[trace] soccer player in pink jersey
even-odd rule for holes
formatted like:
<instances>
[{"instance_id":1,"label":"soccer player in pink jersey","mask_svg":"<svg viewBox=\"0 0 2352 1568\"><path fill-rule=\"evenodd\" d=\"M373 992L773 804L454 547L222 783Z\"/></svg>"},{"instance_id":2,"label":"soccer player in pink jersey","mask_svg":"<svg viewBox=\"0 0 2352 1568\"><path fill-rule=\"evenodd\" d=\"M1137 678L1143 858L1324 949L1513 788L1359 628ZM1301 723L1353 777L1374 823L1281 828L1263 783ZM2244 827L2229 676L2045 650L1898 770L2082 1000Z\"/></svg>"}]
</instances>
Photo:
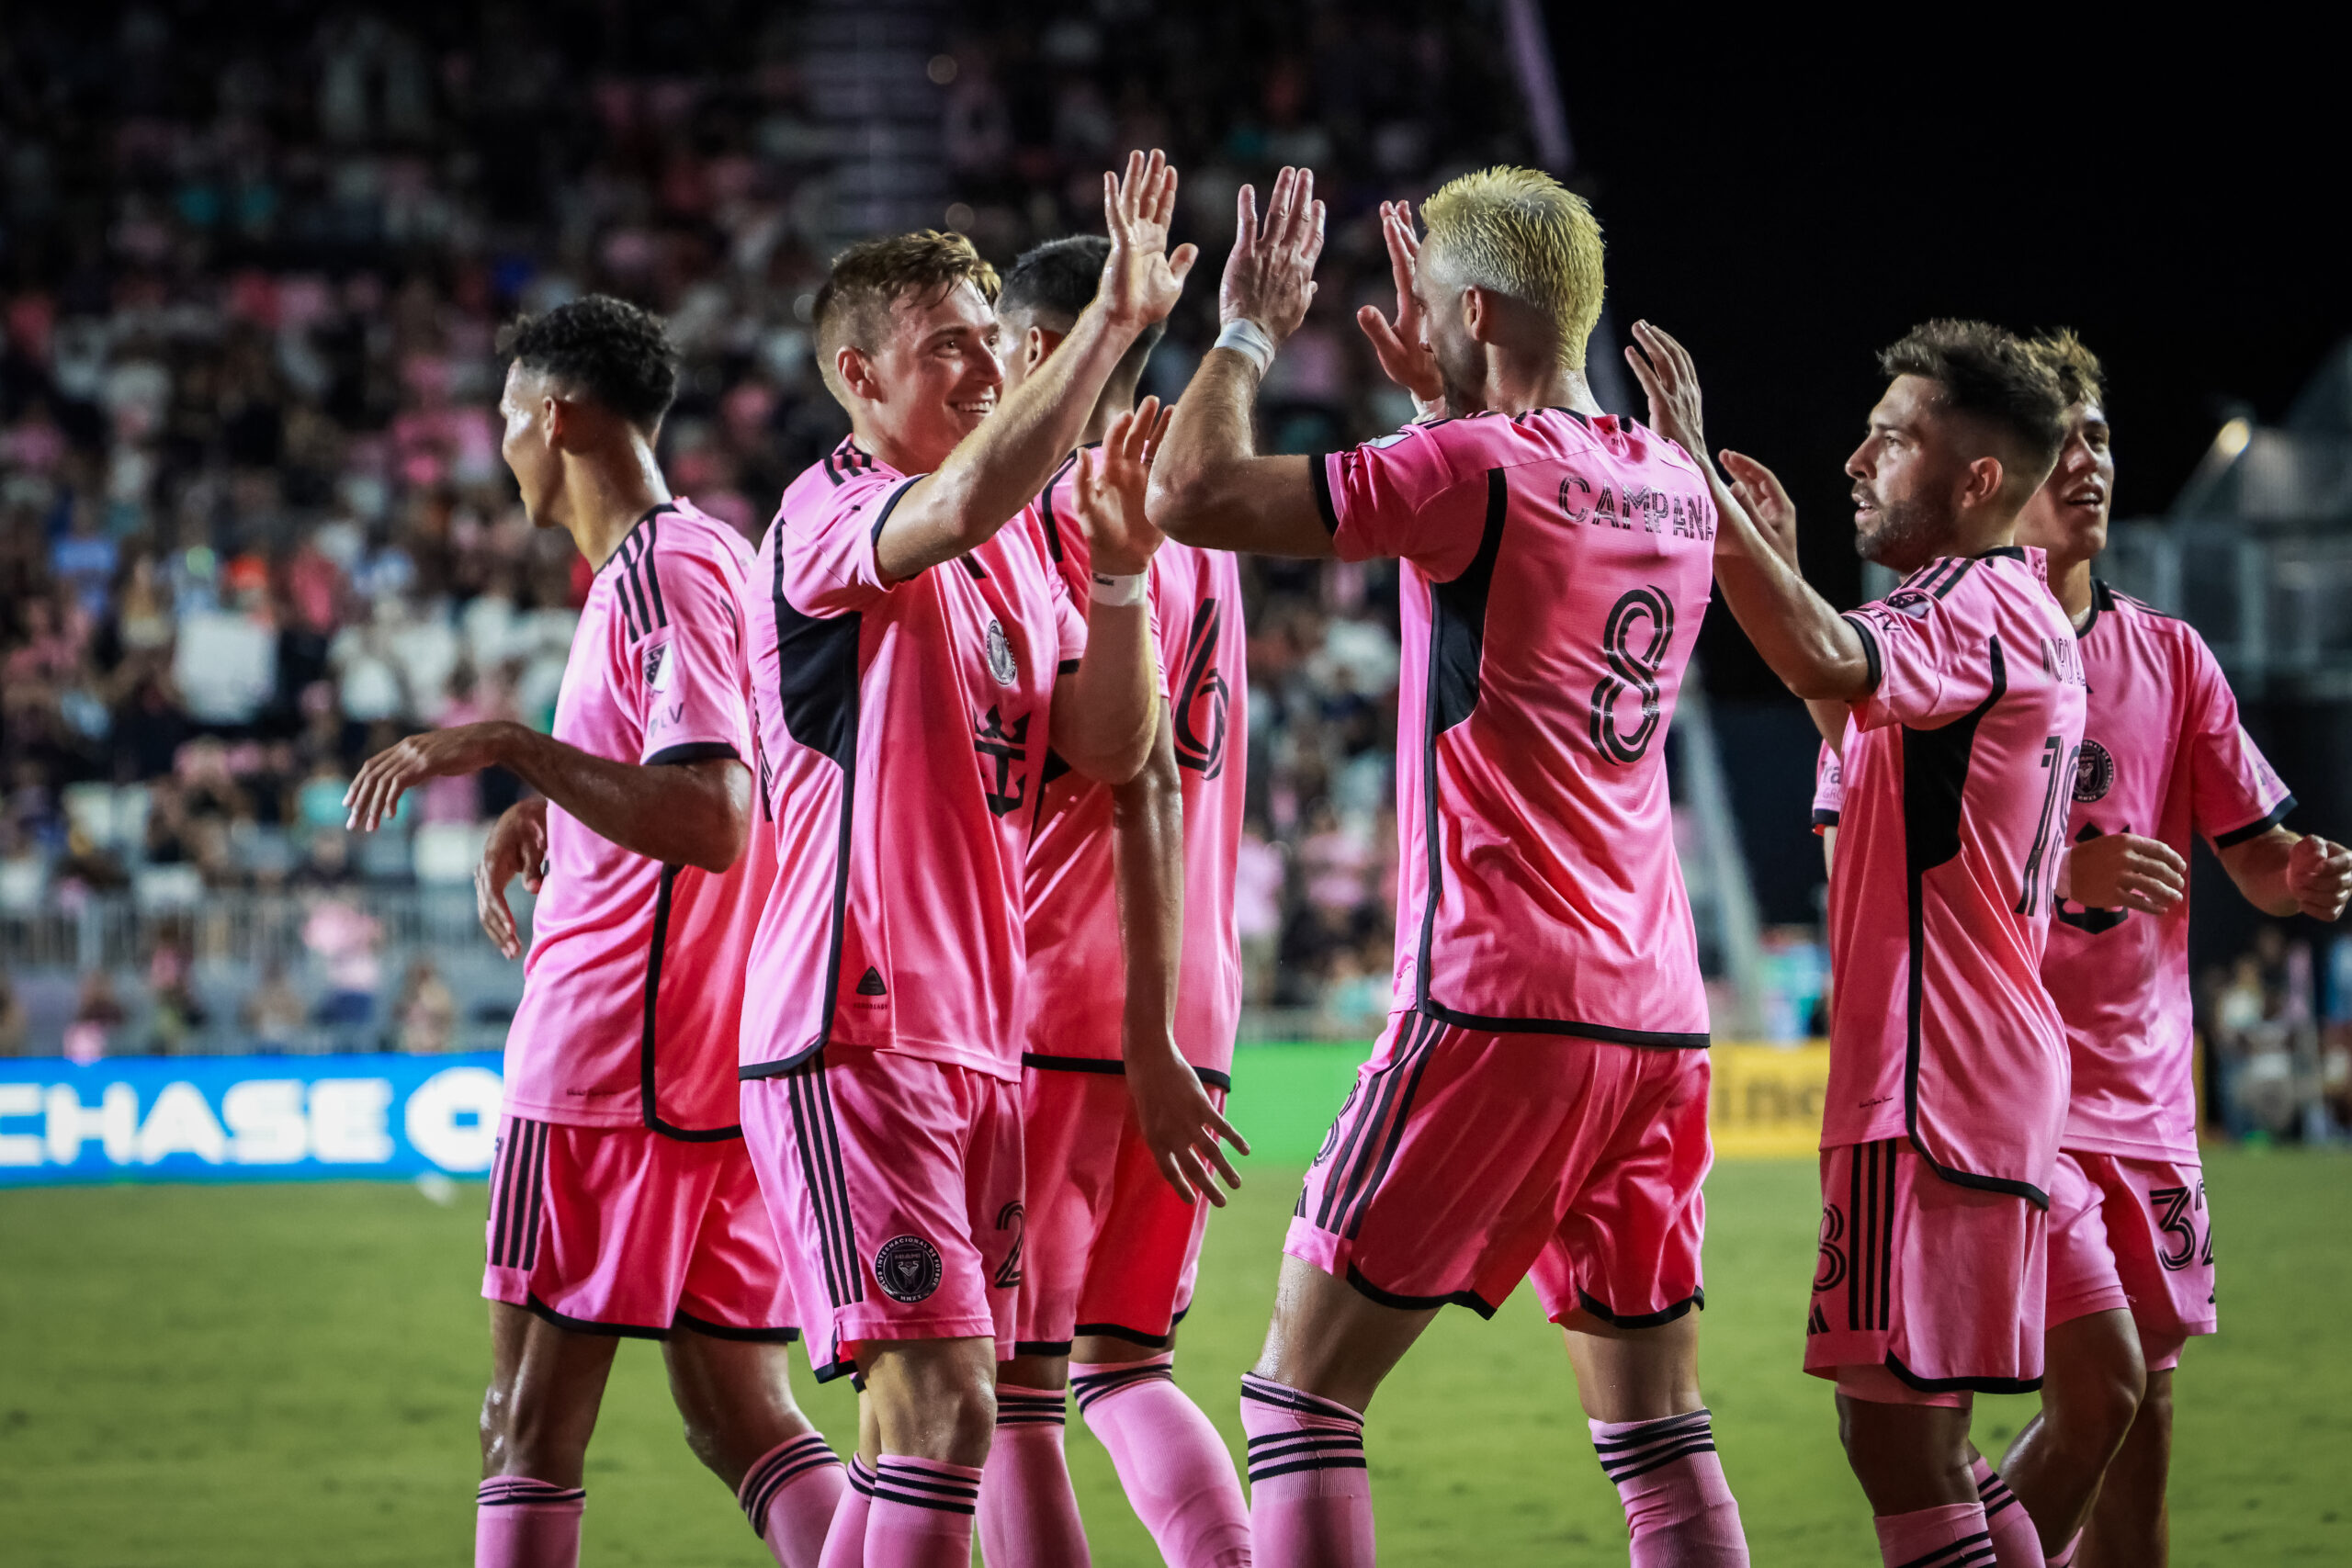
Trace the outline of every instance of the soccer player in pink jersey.
<instances>
[{"instance_id":1,"label":"soccer player in pink jersey","mask_svg":"<svg viewBox=\"0 0 2352 1568\"><path fill-rule=\"evenodd\" d=\"M1023 1057L1023 1123L1028 1200L1015 1358L1000 1369L997 1435L980 1495L979 1537L989 1562L1083 1563L1089 1555L1064 1456L1065 1388L1075 1386L1080 1414L1109 1450L1130 1501L1176 1568L1228 1568L1250 1562L1249 1518L1231 1458L1213 1426L1172 1380L1175 1326L1189 1305L1207 1212L1182 1169L1161 1170L1137 1111L1182 1098L1146 1091L1152 1075L1196 1076L1220 1108L1228 1087L1241 985L1233 900L1246 760L1246 656L1237 558L1170 542L1153 557L1148 587L1165 703L1151 760L1135 780L1114 788L1047 761L1028 858L1026 943L1032 981ZM1019 258L997 299L1010 389L1046 365L1094 297L1109 243L1085 235L1050 242ZM1091 558L1076 508L1080 454L1057 470L1036 508L1048 556L1074 595L1091 583ZM1142 334L1104 389L1081 440L1091 446L1130 408L1159 326ZM1214 1184L1197 1191L1221 1204Z\"/></svg>"},{"instance_id":2,"label":"soccer player in pink jersey","mask_svg":"<svg viewBox=\"0 0 2352 1568\"><path fill-rule=\"evenodd\" d=\"M889 1567L967 1561L978 1482L994 1431L996 1363L1012 1353L1025 1220L1020 1107L1027 849L1048 748L1080 773L1116 785L1147 762L1160 708L1143 580L1159 537L1141 514L1142 469L1158 405L1116 421L1080 489L1094 571L1082 619L1024 512L1078 442L1107 383L1141 333L1172 308L1194 253L1164 250L1176 179L1157 152L1103 183L1111 245L1096 297L1045 366L1002 399L992 271L962 237L925 232L868 242L840 255L816 306L820 370L854 426L840 448L793 482L761 548L751 623L755 704L780 863L752 949L742 1036L743 1119L820 1375L856 1371L864 1385L858 1470L828 1545L828 1561ZM1202 1085L1189 1075L1165 1081L1185 1102L1144 1123L1173 1128L1164 1158L1230 1168L1215 1143L1225 1124Z\"/></svg>"},{"instance_id":3,"label":"soccer player in pink jersey","mask_svg":"<svg viewBox=\"0 0 2352 1568\"><path fill-rule=\"evenodd\" d=\"M2082 757L2072 784L2068 838L2079 847L2150 834L2169 851L2143 895L2106 908L2060 902L2041 971L2065 1022L2074 1081L2052 1201L2048 1359L2042 1414L2021 1433L2000 1467L2037 1522L2053 1563L2162 1565L2168 1553L2165 1495L2170 1456L2172 1375L2187 1338L2215 1331L2213 1242L2198 1145L2185 866L2192 837L2202 835L2247 900L2267 913L2338 919L2352 891L2352 850L2282 826L2294 799L2240 726L2233 694L2199 634L2093 577L2093 562L2105 547L2115 468L2099 363L2072 333L2055 333L2033 344L2058 374L2068 396L2068 435L2055 469L2020 517L2019 541L2046 550L2050 585L2076 628L2090 694Z\"/></svg>"},{"instance_id":4,"label":"soccer player in pink jersey","mask_svg":"<svg viewBox=\"0 0 2352 1568\"><path fill-rule=\"evenodd\" d=\"M1973 1392L2021 1392L2040 1385L2047 1218L2069 1074L2063 1027L2039 974L2053 891L2063 890L2064 801L2079 752L2086 694L2072 629L2046 584L2041 553L2014 544L2018 515L2051 470L2063 437L2064 400L2055 375L2015 335L1980 322L1930 321L1881 355L1890 382L1849 464L1860 552L1909 575L1889 597L1841 616L1804 583L1789 537L1767 536L1710 465L1723 526L1715 572L1726 602L1766 660L1800 697L1850 707L1829 916L1834 992L1822 1165L1825 1212L1807 1334L1806 1370L1836 1382L1842 1438L1872 1508L1884 1562L1924 1568L2042 1562L2030 1520L1990 1522L1967 1437ZM1703 451L1698 386L1688 354L1644 322L1627 354L1660 423Z\"/></svg>"},{"instance_id":5,"label":"soccer player in pink jersey","mask_svg":"<svg viewBox=\"0 0 2352 1568\"><path fill-rule=\"evenodd\" d=\"M1383 215L1400 286L1400 321L1373 334L1420 398L1456 414L1327 457L1257 457L1250 423L1260 376L1307 311L1325 219L1308 175L1283 171L1261 224L1247 187L1219 299L1225 330L1180 403L1153 478L1153 519L1181 542L1301 557L1405 561L1397 790L1401 863L1394 1012L1311 1170L1289 1231L1273 1321L1243 1396L1257 1561L1268 1564L1368 1564L1375 1551L1362 1417L1381 1382L1447 1302L1489 1315L1531 1269L1544 1310L1561 1325L1600 1461L1623 1499L1637 1565L1746 1563L1747 1549L1696 1375L1710 1027L1692 925L1673 843L1662 740L1709 597L1715 519L1701 466L1668 438L1600 411L1584 378L1584 350L1602 301L1599 226L1582 202L1542 173L1500 167L1460 177L1430 197L1418 252L1401 211Z\"/></svg>"},{"instance_id":6,"label":"soccer player in pink jersey","mask_svg":"<svg viewBox=\"0 0 2352 1568\"><path fill-rule=\"evenodd\" d=\"M520 950L504 888L517 875L538 896L523 998L507 1040L504 1121L492 1178L483 1294L491 1300L493 1375L484 1404L476 1551L478 1568L562 1568L578 1562L584 1457L619 1337L660 1339L691 1449L730 1486L778 1564L814 1568L843 1486L842 1464L792 1402L786 1360L793 1300L739 1122L734 1065L746 954L774 859L752 828L751 713L742 610L752 552L736 531L671 495L654 457L654 440L676 387L675 359L657 320L621 301L594 296L518 322L507 333L503 452L535 525L567 529L594 570L548 738L507 722L459 726L407 739L363 765L347 798L355 828L372 829L423 780L503 765L541 793L501 818L476 874L483 928L510 958Z\"/></svg>"}]
</instances>

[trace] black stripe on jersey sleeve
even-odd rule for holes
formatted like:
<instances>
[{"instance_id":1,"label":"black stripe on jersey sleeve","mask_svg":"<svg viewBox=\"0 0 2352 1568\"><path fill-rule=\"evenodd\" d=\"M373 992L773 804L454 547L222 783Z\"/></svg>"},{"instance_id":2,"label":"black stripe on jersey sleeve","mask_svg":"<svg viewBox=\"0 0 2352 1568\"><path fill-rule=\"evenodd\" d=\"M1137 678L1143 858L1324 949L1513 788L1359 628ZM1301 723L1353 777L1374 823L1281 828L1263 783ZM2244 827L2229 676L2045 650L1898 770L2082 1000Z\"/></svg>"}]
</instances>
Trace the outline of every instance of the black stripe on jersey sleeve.
<instances>
[{"instance_id":1,"label":"black stripe on jersey sleeve","mask_svg":"<svg viewBox=\"0 0 2352 1568\"><path fill-rule=\"evenodd\" d=\"M1876 635L1867 624L1853 615L1848 614L1840 617L1855 629L1862 642L1867 668L1867 691L1875 692L1883 678L1883 662Z\"/></svg>"},{"instance_id":2,"label":"black stripe on jersey sleeve","mask_svg":"<svg viewBox=\"0 0 2352 1568\"><path fill-rule=\"evenodd\" d=\"M879 536L883 527L897 506L915 482L923 476L916 476L897 488L885 499L870 529L870 539L878 551Z\"/></svg>"},{"instance_id":3,"label":"black stripe on jersey sleeve","mask_svg":"<svg viewBox=\"0 0 2352 1568\"><path fill-rule=\"evenodd\" d=\"M2227 849L2262 835L2281 822L2299 802L2291 794L2283 798L2268 812L2257 820L2213 837L2211 842L2214 850Z\"/></svg>"},{"instance_id":4,"label":"black stripe on jersey sleeve","mask_svg":"<svg viewBox=\"0 0 2352 1568\"><path fill-rule=\"evenodd\" d=\"M1816 808L1812 813L1812 824L1816 828L1835 827L1839 824L1840 815L1839 811Z\"/></svg>"},{"instance_id":5,"label":"black stripe on jersey sleeve","mask_svg":"<svg viewBox=\"0 0 2352 1568\"><path fill-rule=\"evenodd\" d=\"M675 765L714 760L741 761L740 754L729 743L715 741L684 743L667 748L643 760L643 766Z\"/></svg>"},{"instance_id":6,"label":"black stripe on jersey sleeve","mask_svg":"<svg viewBox=\"0 0 2352 1568\"><path fill-rule=\"evenodd\" d=\"M1328 454L1312 452L1307 455L1311 488L1317 509L1328 533L1335 536L1339 525L1335 503L1330 489L1328 467Z\"/></svg>"}]
</instances>

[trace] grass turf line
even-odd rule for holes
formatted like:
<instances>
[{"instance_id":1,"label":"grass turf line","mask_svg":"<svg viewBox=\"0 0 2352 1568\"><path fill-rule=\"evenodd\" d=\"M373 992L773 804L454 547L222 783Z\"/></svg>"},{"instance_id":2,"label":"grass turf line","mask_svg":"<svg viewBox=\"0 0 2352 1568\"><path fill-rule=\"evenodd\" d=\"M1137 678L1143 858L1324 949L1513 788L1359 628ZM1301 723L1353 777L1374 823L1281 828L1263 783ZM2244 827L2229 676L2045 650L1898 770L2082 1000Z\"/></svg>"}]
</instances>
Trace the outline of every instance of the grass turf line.
<instances>
[{"instance_id":1,"label":"grass turf line","mask_svg":"<svg viewBox=\"0 0 2352 1568\"><path fill-rule=\"evenodd\" d=\"M444 1210L401 1185L292 1185L222 1188L94 1188L0 1195L0 1558L24 1568L462 1562L470 1535L475 1412L488 1358L479 1283L482 1188ZM2193 1346L2177 1378L2181 1437L2174 1485L2176 1564L2341 1562L2347 1527L2341 1481L2352 1455L2352 1359L2345 1357L2352 1258L2340 1218L2352 1205L2352 1158L2217 1152L2208 1171L2222 1256L2222 1336ZM1492 1325L1449 1310L1382 1393L1367 1432L1385 1562L1600 1564L1624 1562L1621 1514L1593 1460L1556 1338L1522 1290ZM1866 1509L1837 1451L1827 1388L1796 1370L1817 1201L1808 1165L1725 1162L1712 1179L1703 1378L1759 1565L1875 1561ZM653 1346L624 1344L589 1463L584 1564L755 1565L767 1561L724 1491L684 1450ZM1257 1352L1298 1166L1261 1156L1237 1204L1211 1224L1200 1302L1186 1327L1179 1373L1228 1438L1238 1441L1235 1380ZM1073 1416L1069 1452L1100 1565L1156 1562L1100 1448ZM813 1414L838 1443L854 1426L845 1384L812 1391L802 1366L797 1381ZM2032 1411L2030 1399L1982 1401L1977 1435L1995 1451Z\"/></svg>"}]
</instances>

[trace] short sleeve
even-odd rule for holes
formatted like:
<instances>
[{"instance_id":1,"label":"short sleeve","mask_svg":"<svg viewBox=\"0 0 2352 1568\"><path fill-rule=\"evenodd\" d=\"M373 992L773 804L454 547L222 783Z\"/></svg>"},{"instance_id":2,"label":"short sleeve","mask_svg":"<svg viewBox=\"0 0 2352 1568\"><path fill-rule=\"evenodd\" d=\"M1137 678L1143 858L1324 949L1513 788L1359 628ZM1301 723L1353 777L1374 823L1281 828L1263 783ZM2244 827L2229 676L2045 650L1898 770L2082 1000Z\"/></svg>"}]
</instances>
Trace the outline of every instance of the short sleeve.
<instances>
[{"instance_id":1,"label":"short sleeve","mask_svg":"<svg viewBox=\"0 0 2352 1568\"><path fill-rule=\"evenodd\" d=\"M2243 728L2233 693L2203 640L2191 635L2186 722L2193 826L2219 850L2256 838L2281 821L2297 802Z\"/></svg>"},{"instance_id":2,"label":"short sleeve","mask_svg":"<svg viewBox=\"0 0 2352 1568\"><path fill-rule=\"evenodd\" d=\"M1050 592L1056 621L1058 649L1057 669L1070 669L1082 658L1087 645L1088 622L1073 601L1069 585L1060 573L1049 569L1046 575L1051 585Z\"/></svg>"},{"instance_id":3,"label":"short sleeve","mask_svg":"<svg viewBox=\"0 0 2352 1568\"><path fill-rule=\"evenodd\" d=\"M875 549L882 525L916 479L883 473L863 473L824 492L815 506L797 516L788 510L775 525L774 555L780 593L792 606L807 615L826 616L859 612L881 598L892 585L883 581Z\"/></svg>"},{"instance_id":4,"label":"short sleeve","mask_svg":"<svg viewBox=\"0 0 2352 1568\"><path fill-rule=\"evenodd\" d=\"M1908 587L1845 615L1844 619L1862 637L1871 690L1852 705L1855 722L1864 731L1896 724L1914 728L1935 728L1960 717L1983 704L1993 692L1994 660L1990 629L1976 614L1978 595L1964 591L1969 563L1958 563L1962 576L1947 579L1939 593L1933 567L1919 587Z\"/></svg>"},{"instance_id":5,"label":"short sleeve","mask_svg":"<svg viewBox=\"0 0 2352 1568\"><path fill-rule=\"evenodd\" d=\"M695 549L657 548L635 564L634 572L660 595L650 629L632 646L628 684L643 736L639 761L650 766L727 758L748 761L752 754L744 675L741 613L735 583L718 564Z\"/></svg>"},{"instance_id":6,"label":"short sleeve","mask_svg":"<svg viewBox=\"0 0 2352 1568\"><path fill-rule=\"evenodd\" d=\"M1826 741L1821 744L1817 760L1815 784L1812 805L1811 822L1815 833L1838 826L1841 816L1844 789L1841 760L1838 752Z\"/></svg>"},{"instance_id":7,"label":"short sleeve","mask_svg":"<svg viewBox=\"0 0 2352 1568\"><path fill-rule=\"evenodd\" d=\"M1411 561L1434 580L1448 581L1467 568L1478 547L1487 492L1483 466L1462 459L1465 421L1416 424L1351 449L1310 457L1310 476L1319 511L1341 560L1397 558Z\"/></svg>"}]
</instances>

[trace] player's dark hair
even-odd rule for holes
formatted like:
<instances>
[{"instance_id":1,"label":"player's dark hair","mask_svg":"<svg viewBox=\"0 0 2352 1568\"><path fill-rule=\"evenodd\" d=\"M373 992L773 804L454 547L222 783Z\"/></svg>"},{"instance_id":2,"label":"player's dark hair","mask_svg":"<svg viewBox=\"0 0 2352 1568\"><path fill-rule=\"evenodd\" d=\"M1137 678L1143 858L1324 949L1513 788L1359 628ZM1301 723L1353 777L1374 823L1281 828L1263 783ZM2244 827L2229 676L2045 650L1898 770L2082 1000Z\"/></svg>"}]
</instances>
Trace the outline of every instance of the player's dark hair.
<instances>
[{"instance_id":1,"label":"player's dark hair","mask_svg":"<svg viewBox=\"0 0 2352 1568\"><path fill-rule=\"evenodd\" d=\"M1111 246L1107 237L1082 234L1045 242L1021 255L1007 273L997 303L1001 315L1028 317L1036 324L1054 332L1068 333L1095 296ZM1114 380L1138 381L1146 361L1166 331L1165 319L1145 327L1114 373Z\"/></svg>"},{"instance_id":2,"label":"player's dark hair","mask_svg":"<svg viewBox=\"0 0 2352 1568\"><path fill-rule=\"evenodd\" d=\"M2029 345L2057 375L2068 406L2083 403L2103 403L2108 382L2100 361L2071 329L2061 328L2034 337Z\"/></svg>"},{"instance_id":3,"label":"player's dark hair","mask_svg":"<svg viewBox=\"0 0 2352 1568\"><path fill-rule=\"evenodd\" d=\"M567 383L649 434L655 430L674 399L678 382L678 353L666 337L663 321L640 308L610 296L590 295L566 302L537 316L522 315L500 331L496 347L517 364Z\"/></svg>"},{"instance_id":4,"label":"player's dark hair","mask_svg":"<svg viewBox=\"0 0 2352 1568\"><path fill-rule=\"evenodd\" d=\"M1915 376L1939 383L1948 410L1983 421L2013 436L2042 473L2030 476L2037 485L2054 461L2065 436L2064 416L2069 404L2057 372L2026 341L2004 328L1980 321L1943 319L1922 323L1878 355L1881 368L1888 377Z\"/></svg>"}]
</instances>

